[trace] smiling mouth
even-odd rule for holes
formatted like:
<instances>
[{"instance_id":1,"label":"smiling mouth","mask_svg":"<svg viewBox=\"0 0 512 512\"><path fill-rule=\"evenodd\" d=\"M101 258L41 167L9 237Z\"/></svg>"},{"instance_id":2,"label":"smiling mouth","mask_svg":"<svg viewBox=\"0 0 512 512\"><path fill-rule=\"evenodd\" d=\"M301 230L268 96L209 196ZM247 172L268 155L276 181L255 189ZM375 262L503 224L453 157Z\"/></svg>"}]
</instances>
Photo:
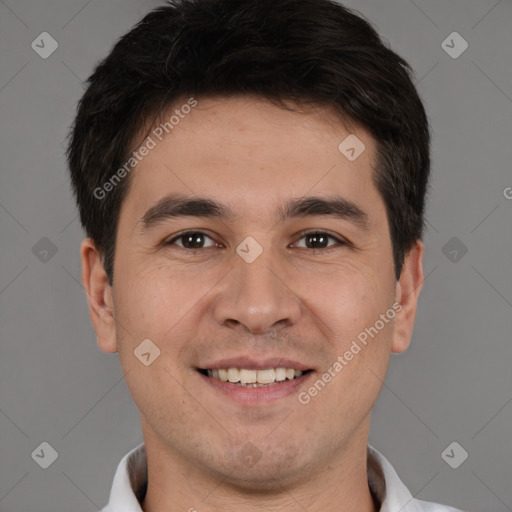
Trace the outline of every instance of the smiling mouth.
<instances>
[{"instance_id":1,"label":"smiling mouth","mask_svg":"<svg viewBox=\"0 0 512 512\"><path fill-rule=\"evenodd\" d=\"M312 371L312 370L301 371L290 368L278 367L280 368L272 368L257 370L240 368L210 369L197 369L201 374L212 379L243 387L261 387L278 385L291 380L295 380Z\"/></svg>"}]
</instances>

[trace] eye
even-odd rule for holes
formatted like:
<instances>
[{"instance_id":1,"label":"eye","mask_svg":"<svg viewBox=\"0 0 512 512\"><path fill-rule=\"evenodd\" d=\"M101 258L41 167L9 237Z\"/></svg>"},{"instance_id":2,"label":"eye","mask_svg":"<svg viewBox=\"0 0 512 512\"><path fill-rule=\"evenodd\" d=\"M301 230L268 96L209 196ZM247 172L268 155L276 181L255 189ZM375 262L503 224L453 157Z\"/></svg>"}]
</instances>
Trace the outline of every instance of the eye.
<instances>
[{"instance_id":1,"label":"eye","mask_svg":"<svg viewBox=\"0 0 512 512\"><path fill-rule=\"evenodd\" d=\"M218 243L205 233L201 231L185 231L165 242L165 245L176 245L184 249L194 250L207 249L213 247L219 247ZM305 245L300 247L297 242L293 245L302 248L316 250L328 249L337 245L340 246L348 245L349 243L324 231L310 231L301 233L299 240L305 240ZM205 245L206 238L211 241L210 245ZM329 244L329 239L336 243Z\"/></svg>"},{"instance_id":2,"label":"eye","mask_svg":"<svg viewBox=\"0 0 512 512\"><path fill-rule=\"evenodd\" d=\"M314 249L327 249L332 247L336 245L348 245L347 242L330 234L326 232L320 231L311 231L300 234L303 236L298 240L305 240L305 247L301 248ZM336 242L335 244L327 245L329 239L333 240Z\"/></svg>"},{"instance_id":3,"label":"eye","mask_svg":"<svg viewBox=\"0 0 512 512\"><path fill-rule=\"evenodd\" d=\"M192 249L190 250L202 249L217 246L219 245L210 237L204 233L200 231L188 231L182 233L167 241L164 245L177 245L185 249ZM209 246L204 246L204 240L206 239L212 240L213 244ZM182 243L175 243L178 241L182 241Z\"/></svg>"}]
</instances>

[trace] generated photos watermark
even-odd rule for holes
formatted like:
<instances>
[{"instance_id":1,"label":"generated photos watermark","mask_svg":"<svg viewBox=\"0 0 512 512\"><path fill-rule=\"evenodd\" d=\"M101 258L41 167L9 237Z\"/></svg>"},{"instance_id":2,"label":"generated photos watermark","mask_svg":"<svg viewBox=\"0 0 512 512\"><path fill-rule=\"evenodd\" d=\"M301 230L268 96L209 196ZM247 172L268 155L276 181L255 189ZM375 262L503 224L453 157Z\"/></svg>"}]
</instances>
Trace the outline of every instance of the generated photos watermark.
<instances>
[{"instance_id":1,"label":"generated photos watermark","mask_svg":"<svg viewBox=\"0 0 512 512\"><path fill-rule=\"evenodd\" d=\"M162 141L166 134L170 133L191 111L198 104L197 100L192 97L179 108L174 110L174 114L169 117L168 121L161 123L152 130L151 134L145 140L131 155L122 166L100 187L94 189L93 194L96 199L101 200L105 198L135 167L140 162L157 146L158 142Z\"/></svg>"},{"instance_id":2,"label":"generated photos watermark","mask_svg":"<svg viewBox=\"0 0 512 512\"><path fill-rule=\"evenodd\" d=\"M304 405L310 403L311 399L314 397L345 368L354 357L362 351L362 349L368 345L368 337L373 339L403 308L402 304L395 302L385 313L381 314L372 326L366 328L357 335L356 339L352 340L350 348L341 355L338 356L336 360L307 391L304 391L298 394L298 401Z\"/></svg>"}]
</instances>

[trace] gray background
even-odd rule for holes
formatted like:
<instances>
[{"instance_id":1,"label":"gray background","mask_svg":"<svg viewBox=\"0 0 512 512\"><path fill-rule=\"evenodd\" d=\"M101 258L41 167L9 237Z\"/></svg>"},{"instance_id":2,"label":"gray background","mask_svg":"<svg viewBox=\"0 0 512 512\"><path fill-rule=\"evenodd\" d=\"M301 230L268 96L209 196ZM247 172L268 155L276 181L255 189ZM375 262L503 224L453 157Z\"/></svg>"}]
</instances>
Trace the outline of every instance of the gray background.
<instances>
[{"instance_id":1,"label":"gray background","mask_svg":"<svg viewBox=\"0 0 512 512\"><path fill-rule=\"evenodd\" d=\"M504 512L512 510L512 319L512 202L504 194L512 184L512 3L506 0L350 0L345 5L356 8L372 21L391 46L411 63L433 128L433 177L427 217L425 281L412 345L404 355L393 355L383 390L374 410L370 442L386 455L412 493L421 499L442 502L469 511ZM4 512L88 512L106 505L115 468L124 453L142 441L138 413L125 386L117 357L99 351L80 282L79 246L82 234L67 177L63 143L85 80L99 59L106 55L114 41L160 1L4 0L0 2L0 230L0 315L1 337L0 382L0 510ZM447 466L440 453L455 440L470 454L457 470ZM51 56L43 60L30 46L43 31L48 31L60 46ZM58 459L47 469L40 468L30 455L45 440L58 451ZM455 30L470 44L467 50L455 60L445 52L441 43ZM55 245L56 254L41 252L41 237L46 237ZM459 42L447 42L457 50Z\"/></svg>"}]
</instances>

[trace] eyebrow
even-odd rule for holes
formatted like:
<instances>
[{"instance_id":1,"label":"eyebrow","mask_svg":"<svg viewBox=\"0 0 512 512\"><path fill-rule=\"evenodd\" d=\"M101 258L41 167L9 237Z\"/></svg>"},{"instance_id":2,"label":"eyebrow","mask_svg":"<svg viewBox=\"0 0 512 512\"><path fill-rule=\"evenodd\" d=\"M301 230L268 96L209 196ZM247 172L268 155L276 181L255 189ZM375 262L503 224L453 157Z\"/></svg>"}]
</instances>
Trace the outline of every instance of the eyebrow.
<instances>
[{"instance_id":1,"label":"eyebrow","mask_svg":"<svg viewBox=\"0 0 512 512\"><path fill-rule=\"evenodd\" d=\"M229 223L238 218L230 207L211 199L202 197L193 197L175 193L164 197L146 211L139 221L142 225L143 232L169 219L188 216L195 217L217 219ZM300 218L314 216L326 216L348 221L363 230L368 230L370 226L368 215L357 205L351 201L338 196L330 196L324 197L310 196L308 197L292 198L285 204L278 207L276 211L276 216L281 223L292 218Z\"/></svg>"}]
</instances>

